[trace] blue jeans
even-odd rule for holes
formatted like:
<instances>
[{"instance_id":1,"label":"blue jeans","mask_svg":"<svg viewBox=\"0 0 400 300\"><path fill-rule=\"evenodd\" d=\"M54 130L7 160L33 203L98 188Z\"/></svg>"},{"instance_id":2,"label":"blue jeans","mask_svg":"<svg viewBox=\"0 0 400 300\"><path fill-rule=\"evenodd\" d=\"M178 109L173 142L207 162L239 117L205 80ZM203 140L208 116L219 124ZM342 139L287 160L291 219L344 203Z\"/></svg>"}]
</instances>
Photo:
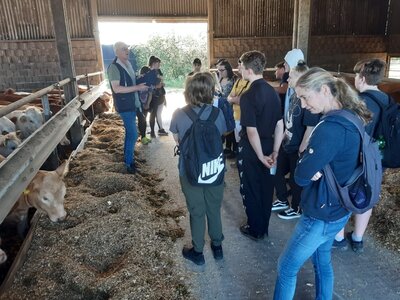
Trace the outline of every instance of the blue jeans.
<instances>
[{"instance_id":1,"label":"blue jeans","mask_svg":"<svg viewBox=\"0 0 400 300\"><path fill-rule=\"evenodd\" d=\"M127 167L134 163L134 148L138 135L137 136L136 119L136 112L134 111L129 111L127 112L123 112L119 113L123 121L125 130L124 151L124 161Z\"/></svg>"},{"instance_id":2,"label":"blue jeans","mask_svg":"<svg viewBox=\"0 0 400 300\"><path fill-rule=\"evenodd\" d=\"M332 299L334 278L331 260L331 249L335 235L345 226L350 216L350 214L338 220L329 222L309 217L303 214L296 227L283 252L279 257L277 274L278 273L274 294L274 300L280 300L293 299L295 293L297 274L300 269L307 259L311 256L315 272L316 300L325 300Z\"/></svg>"}]
</instances>

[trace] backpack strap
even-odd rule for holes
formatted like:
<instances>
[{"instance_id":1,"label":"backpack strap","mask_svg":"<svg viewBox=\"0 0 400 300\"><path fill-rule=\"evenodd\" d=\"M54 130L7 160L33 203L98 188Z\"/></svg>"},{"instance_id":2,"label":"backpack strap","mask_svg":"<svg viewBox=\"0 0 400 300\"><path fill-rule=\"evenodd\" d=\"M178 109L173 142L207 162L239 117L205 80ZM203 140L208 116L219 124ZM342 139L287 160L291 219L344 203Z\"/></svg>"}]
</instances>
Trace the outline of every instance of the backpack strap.
<instances>
[{"instance_id":1,"label":"backpack strap","mask_svg":"<svg viewBox=\"0 0 400 300\"><path fill-rule=\"evenodd\" d=\"M220 109L213 106L212 105L212 110L207 120L213 122L214 124L219 114Z\"/></svg>"},{"instance_id":2,"label":"backpack strap","mask_svg":"<svg viewBox=\"0 0 400 300\"><path fill-rule=\"evenodd\" d=\"M182 108L182 109L192 121L193 123L199 119L204 110L205 110L206 106L207 105L203 104L198 114L194 111L192 109L189 104ZM188 128L185 133L182 139L179 144L179 147L184 144L190 133L190 128Z\"/></svg>"},{"instance_id":3,"label":"backpack strap","mask_svg":"<svg viewBox=\"0 0 400 300\"><path fill-rule=\"evenodd\" d=\"M205 109L206 107L206 105L202 105L201 109L200 109L199 113L197 113L188 105L187 105L181 109L186 113L190 119L191 119L193 123L198 120Z\"/></svg>"},{"instance_id":4,"label":"backpack strap","mask_svg":"<svg viewBox=\"0 0 400 300\"><path fill-rule=\"evenodd\" d=\"M385 94L388 98L388 102L387 105L385 105L372 93L367 91L363 91L365 92L360 93L360 96L365 95L367 96L376 103L379 107L379 117L378 121L373 129L372 135L370 136L375 136L378 128L378 124L381 123L384 110L390 105L392 101L390 95L389 95L385 93Z\"/></svg>"},{"instance_id":5,"label":"backpack strap","mask_svg":"<svg viewBox=\"0 0 400 300\"><path fill-rule=\"evenodd\" d=\"M392 101L390 95L383 93L388 97L388 101L387 105L382 104L382 102L372 93L367 91L363 91L365 92L360 93L360 96L365 95L372 99L380 108L380 113L382 116L382 112L391 102Z\"/></svg>"},{"instance_id":6,"label":"backpack strap","mask_svg":"<svg viewBox=\"0 0 400 300\"><path fill-rule=\"evenodd\" d=\"M360 134L361 138L361 144L360 146L362 150L363 144L362 146L365 130L364 125L360 118L355 115L347 110L342 109L340 110L334 110L329 112L324 116L340 116L344 118L350 122L355 125ZM340 186L337 180L329 163L323 168L324 173L326 177L326 181L331 188L331 190L335 193L337 197L341 197L334 186ZM363 171L363 165L359 165L353 172L349 179L346 181L345 185L352 184L360 175Z\"/></svg>"},{"instance_id":7,"label":"backpack strap","mask_svg":"<svg viewBox=\"0 0 400 300\"><path fill-rule=\"evenodd\" d=\"M364 125L360 118L355 115L347 110L342 109L340 110L335 110L328 112L325 116L325 117L332 116L340 116L351 122L354 126L355 125L359 132L362 138L365 131Z\"/></svg>"}]
</instances>

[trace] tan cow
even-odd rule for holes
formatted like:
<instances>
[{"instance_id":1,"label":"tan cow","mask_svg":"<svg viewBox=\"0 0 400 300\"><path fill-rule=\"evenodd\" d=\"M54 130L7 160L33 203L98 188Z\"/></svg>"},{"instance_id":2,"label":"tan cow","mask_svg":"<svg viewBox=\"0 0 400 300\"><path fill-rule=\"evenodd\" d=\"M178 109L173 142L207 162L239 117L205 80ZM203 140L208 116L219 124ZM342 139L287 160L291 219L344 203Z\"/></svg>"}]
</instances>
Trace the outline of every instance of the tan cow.
<instances>
[{"instance_id":1,"label":"tan cow","mask_svg":"<svg viewBox=\"0 0 400 300\"><path fill-rule=\"evenodd\" d=\"M19 223L25 221L27 217L29 208L33 207L46 213L52 222L56 222L64 220L66 216L66 212L64 208L64 199L66 192L66 186L63 180L66 169L66 162L53 171L44 171L40 170L36 175L20 197L5 220Z\"/></svg>"},{"instance_id":2,"label":"tan cow","mask_svg":"<svg viewBox=\"0 0 400 300\"><path fill-rule=\"evenodd\" d=\"M8 114L7 118L13 122L22 140L26 139L41 126L44 122L42 111L40 108L33 106L29 106L22 110L16 110ZM65 135L60 142L60 145L65 146L70 145L70 141Z\"/></svg>"},{"instance_id":3,"label":"tan cow","mask_svg":"<svg viewBox=\"0 0 400 300\"><path fill-rule=\"evenodd\" d=\"M7 134L3 135L0 134L0 155L6 157L12 153L21 143L20 139L15 132L12 132Z\"/></svg>"},{"instance_id":4,"label":"tan cow","mask_svg":"<svg viewBox=\"0 0 400 300\"><path fill-rule=\"evenodd\" d=\"M7 118L7 117L4 116L0 118L0 134L2 134L4 135L11 132L15 132L16 131L16 127L14 123Z\"/></svg>"},{"instance_id":5,"label":"tan cow","mask_svg":"<svg viewBox=\"0 0 400 300\"><path fill-rule=\"evenodd\" d=\"M4 221L7 223L15 224L20 235L25 236L28 227L27 220L29 208L33 207L46 213L52 222L56 222L64 220L66 216L66 212L64 208L64 199L66 191L66 187L63 178L67 171L66 168L66 162L53 171L39 171L20 197ZM7 259L6 253L0 248L0 264L4 263Z\"/></svg>"},{"instance_id":6,"label":"tan cow","mask_svg":"<svg viewBox=\"0 0 400 300\"><path fill-rule=\"evenodd\" d=\"M34 132L44 123L44 121L41 110L38 108L33 106L29 106L24 110L18 110L14 111L7 115L8 118L15 123L16 129L21 132L21 139L23 140L30 136Z\"/></svg>"}]
</instances>

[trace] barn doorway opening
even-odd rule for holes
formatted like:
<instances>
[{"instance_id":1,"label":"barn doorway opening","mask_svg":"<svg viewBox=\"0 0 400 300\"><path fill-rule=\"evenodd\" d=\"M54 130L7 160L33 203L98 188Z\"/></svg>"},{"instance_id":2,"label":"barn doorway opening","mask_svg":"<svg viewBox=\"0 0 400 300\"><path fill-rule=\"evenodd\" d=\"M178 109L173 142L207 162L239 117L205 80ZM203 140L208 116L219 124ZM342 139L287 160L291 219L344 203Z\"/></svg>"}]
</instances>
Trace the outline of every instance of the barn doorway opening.
<instances>
[{"instance_id":1,"label":"barn doorway opening","mask_svg":"<svg viewBox=\"0 0 400 300\"><path fill-rule=\"evenodd\" d=\"M106 70L114 57L112 45L118 41L122 41L131 46L130 60L137 73L141 67L148 64L148 60L151 55L155 55L161 59L161 70L164 76L167 104L163 109L162 118L164 128L168 129L171 117L176 108L184 106L183 89L184 84L187 74L192 71L192 63L195 58L200 58L204 67L209 66L207 55L208 51L207 38L207 23L159 23L155 21L149 22L119 22L101 21L99 25L100 42L102 46L104 65Z\"/></svg>"}]
</instances>

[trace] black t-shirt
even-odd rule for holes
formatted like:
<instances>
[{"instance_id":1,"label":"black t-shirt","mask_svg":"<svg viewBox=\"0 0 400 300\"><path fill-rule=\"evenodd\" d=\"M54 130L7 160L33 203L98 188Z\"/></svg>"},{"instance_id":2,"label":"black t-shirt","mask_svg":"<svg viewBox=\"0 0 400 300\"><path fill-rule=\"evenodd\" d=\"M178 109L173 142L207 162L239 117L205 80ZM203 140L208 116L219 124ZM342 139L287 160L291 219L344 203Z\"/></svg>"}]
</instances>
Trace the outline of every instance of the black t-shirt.
<instances>
[{"instance_id":1,"label":"black t-shirt","mask_svg":"<svg viewBox=\"0 0 400 300\"><path fill-rule=\"evenodd\" d=\"M241 116L241 123L243 132L242 136L246 139L246 127L256 127L261 140L266 139L272 139L275 130L276 124L282 117L279 99L275 90L262 78L253 82L250 87L249 90L242 94L240 102Z\"/></svg>"},{"instance_id":2,"label":"black t-shirt","mask_svg":"<svg viewBox=\"0 0 400 300\"><path fill-rule=\"evenodd\" d=\"M314 126L318 124L321 114L314 114L310 113L307 109L301 107L301 100L296 97L296 94L293 94L291 98L289 107L285 121L285 135L283 143L284 150L288 153L294 153L298 152L301 143L307 126Z\"/></svg>"}]
</instances>

